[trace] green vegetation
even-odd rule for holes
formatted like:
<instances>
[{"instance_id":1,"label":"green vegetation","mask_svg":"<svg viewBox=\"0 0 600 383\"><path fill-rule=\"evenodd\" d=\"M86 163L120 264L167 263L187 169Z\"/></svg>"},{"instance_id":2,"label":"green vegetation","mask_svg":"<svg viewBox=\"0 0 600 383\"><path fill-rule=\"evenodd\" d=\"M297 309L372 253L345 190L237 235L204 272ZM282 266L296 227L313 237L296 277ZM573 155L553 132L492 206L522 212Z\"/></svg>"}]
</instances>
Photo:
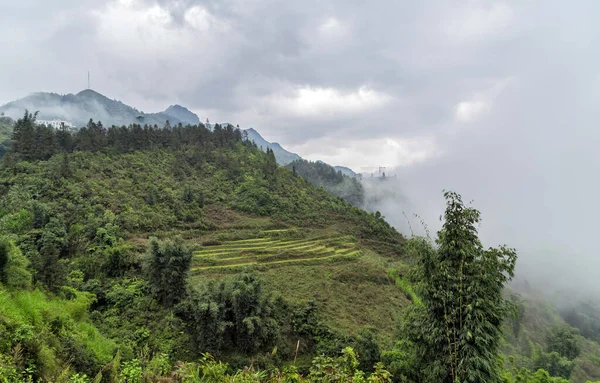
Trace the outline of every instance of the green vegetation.
<instances>
[{"instance_id":1,"label":"green vegetation","mask_svg":"<svg viewBox=\"0 0 600 383\"><path fill-rule=\"evenodd\" d=\"M10 150L11 142L11 137L13 130L14 121L9 117L4 116L3 113L0 113L0 159L7 152Z\"/></svg>"},{"instance_id":2,"label":"green vegetation","mask_svg":"<svg viewBox=\"0 0 600 383\"><path fill-rule=\"evenodd\" d=\"M10 152L4 156L0 177L0 382L56 383L226 382L392 382L451 381L561 382L561 375L579 383L600 376L595 369L597 345L557 321L534 324L538 306L501 293L514 265L515 254L506 248L483 250L475 229L480 213L463 205L458 195L449 193L445 224L436 243L422 238L405 239L378 214L369 214L294 173L294 168L278 167L272 149L263 152L230 125L209 130L200 125L105 127L92 121L77 133L37 126L36 115L27 113L16 122ZM508 311L509 303L523 308L513 320ZM498 352L516 355L506 363Z\"/></svg>"},{"instance_id":3,"label":"green vegetation","mask_svg":"<svg viewBox=\"0 0 600 383\"><path fill-rule=\"evenodd\" d=\"M41 290L18 290L12 291L0 288L0 382L26 382L39 377L51 382L59 381L60 377L67 377L76 371L94 375L112 359L117 349L116 343L102 335L88 318L88 309L94 301L94 295L65 287L61 298L49 298Z\"/></svg>"},{"instance_id":4,"label":"green vegetation","mask_svg":"<svg viewBox=\"0 0 600 383\"><path fill-rule=\"evenodd\" d=\"M444 217L444 223L434 247L424 239L414 239L411 250L418 253L418 263L412 272L422 304L416 304L409 308L401 329L415 350L417 363L425 374L420 381L456 382L490 382L498 380L500 370L496 362L501 335L501 323L509 311L509 306L502 296L502 291L505 284L513 275L516 258L514 250L504 248L484 250L478 239L476 225L480 220L479 211L464 205L459 195L446 191L447 208Z\"/></svg>"},{"instance_id":5,"label":"green vegetation","mask_svg":"<svg viewBox=\"0 0 600 383\"><path fill-rule=\"evenodd\" d=\"M300 264L309 262L330 261L349 259L359 257L363 254L356 245L356 240L351 236L295 239L297 238L285 238L283 235L287 230L279 230L279 238L265 237L233 241L228 241L218 245L204 246L194 253L195 259L192 271L210 271L215 268L233 270L237 268L251 265L270 266L285 264Z\"/></svg>"},{"instance_id":6,"label":"green vegetation","mask_svg":"<svg viewBox=\"0 0 600 383\"><path fill-rule=\"evenodd\" d=\"M309 181L317 187L322 187L331 194L342 198L346 201L358 207L362 207L364 203L364 192L363 187L359 180L342 173L342 171L335 168L320 161L315 162L299 159L285 165L296 174L301 176Z\"/></svg>"}]
</instances>

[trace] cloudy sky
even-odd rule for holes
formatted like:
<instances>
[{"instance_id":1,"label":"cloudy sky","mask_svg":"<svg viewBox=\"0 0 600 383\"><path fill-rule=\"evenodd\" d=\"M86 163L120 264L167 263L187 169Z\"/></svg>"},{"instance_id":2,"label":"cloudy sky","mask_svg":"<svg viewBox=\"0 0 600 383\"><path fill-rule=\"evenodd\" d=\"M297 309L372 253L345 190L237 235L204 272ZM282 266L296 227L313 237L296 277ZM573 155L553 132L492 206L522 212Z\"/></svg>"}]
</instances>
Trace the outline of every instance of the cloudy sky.
<instances>
[{"instance_id":1,"label":"cloudy sky","mask_svg":"<svg viewBox=\"0 0 600 383\"><path fill-rule=\"evenodd\" d=\"M598 266L595 239L600 212L598 175L600 167L598 120L600 94L599 1L524 0L506 1L463 0L399 1L323 0L284 1L264 0L178 1L132 0L1 1L0 44L3 54L0 81L0 104L36 91L76 92L86 87L88 69L92 74L92 89L148 112L161 110L176 102L186 106L202 117L257 128L263 135L308 158L367 171L381 164L397 175L406 210L421 214L434 228L443 205L441 189L457 189L483 212L482 234L493 244L506 241L540 264L568 265L576 272ZM388 216L397 221L397 211L387 211Z\"/></svg>"}]
</instances>

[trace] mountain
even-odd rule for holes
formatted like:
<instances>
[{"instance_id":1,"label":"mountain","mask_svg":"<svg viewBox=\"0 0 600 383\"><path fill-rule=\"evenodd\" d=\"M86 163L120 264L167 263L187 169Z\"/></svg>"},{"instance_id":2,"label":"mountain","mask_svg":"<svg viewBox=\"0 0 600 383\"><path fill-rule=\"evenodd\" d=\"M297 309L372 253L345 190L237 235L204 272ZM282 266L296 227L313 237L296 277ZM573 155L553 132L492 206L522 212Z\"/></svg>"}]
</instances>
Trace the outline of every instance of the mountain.
<instances>
[{"instance_id":1,"label":"mountain","mask_svg":"<svg viewBox=\"0 0 600 383\"><path fill-rule=\"evenodd\" d=\"M198 116L186 108L182 106L175 104L177 105L172 105L167 108L164 112L166 114L173 117L178 120L185 124L189 124L194 125L200 124L200 120Z\"/></svg>"},{"instance_id":2,"label":"mountain","mask_svg":"<svg viewBox=\"0 0 600 383\"><path fill-rule=\"evenodd\" d=\"M245 130L247 134L249 141L257 143L255 144L264 151L268 148L273 150L278 164L282 166L290 163L293 161L301 159L301 158L298 154L290 152L282 148L279 143L271 142L266 141L254 128L250 128Z\"/></svg>"},{"instance_id":3,"label":"mountain","mask_svg":"<svg viewBox=\"0 0 600 383\"><path fill-rule=\"evenodd\" d=\"M27 108L31 112L39 111L38 120L51 120L56 119L65 120L78 127L85 126L90 119L102 122L104 126L118 125L128 125L133 123L163 126L168 119L171 125L179 124L198 123L199 118L187 109L177 105L169 107L165 112L151 113L145 113L116 100L112 100L105 96L91 89L87 89L75 94L60 95L55 93L38 92L21 99L8 103L0 107L0 111L13 118L21 118Z\"/></svg>"}]
</instances>

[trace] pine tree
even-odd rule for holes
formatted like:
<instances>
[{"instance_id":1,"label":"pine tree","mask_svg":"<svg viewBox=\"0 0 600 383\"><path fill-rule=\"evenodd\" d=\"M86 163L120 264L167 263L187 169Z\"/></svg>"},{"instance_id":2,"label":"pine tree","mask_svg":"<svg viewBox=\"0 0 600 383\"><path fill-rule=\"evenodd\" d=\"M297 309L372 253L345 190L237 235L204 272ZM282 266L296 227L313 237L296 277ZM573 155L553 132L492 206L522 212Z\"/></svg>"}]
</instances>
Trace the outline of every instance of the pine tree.
<instances>
[{"instance_id":1,"label":"pine tree","mask_svg":"<svg viewBox=\"0 0 600 383\"><path fill-rule=\"evenodd\" d=\"M36 139L35 136L35 122L38 112L31 114L26 109L23 118L17 120L13 129L12 142L12 151L21 154L22 158L29 161L35 159L35 143Z\"/></svg>"},{"instance_id":2,"label":"pine tree","mask_svg":"<svg viewBox=\"0 0 600 383\"><path fill-rule=\"evenodd\" d=\"M504 247L484 249L478 238L476 225L480 222L480 213L475 209L464 205L460 196L452 192L445 192L447 206L444 217L445 221L436 241L437 247L432 246L428 240L421 238L411 239L410 249L419 255L419 264L415 271L416 289L423 304L411 306L403 323L402 330L413 345L419 363L417 369L424 373L423 381L448 382L497 382L499 371L497 360L502 321L509 314L510 304L502 296L503 287L512 278L516 259L515 250Z\"/></svg>"}]
</instances>

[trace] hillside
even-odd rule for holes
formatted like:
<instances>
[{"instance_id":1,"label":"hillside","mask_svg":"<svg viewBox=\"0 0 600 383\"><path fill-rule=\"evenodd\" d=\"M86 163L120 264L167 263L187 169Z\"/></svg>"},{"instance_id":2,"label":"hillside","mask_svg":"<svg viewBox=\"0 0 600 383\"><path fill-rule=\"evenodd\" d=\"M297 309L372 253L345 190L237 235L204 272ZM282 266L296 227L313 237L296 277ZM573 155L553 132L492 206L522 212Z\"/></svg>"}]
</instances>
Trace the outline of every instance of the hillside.
<instances>
[{"instance_id":1,"label":"hillside","mask_svg":"<svg viewBox=\"0 0 600 383\"><path fill-rule=\"evenodd\" d=\"M381 219L359 209L294 175L290 169L277 167L273 156L261 151L230 126L210 131L202 126L178 127L168 130L134 126L126 130L91 124L68 139L53 141L71 143L43 149L45 153L56 153L47 160L40 161L42 143L26 136L37 134L27 127L30 121L18 122L14 152L6 156L0 178L5 209L0 220L0 233L12 239L30 262L34 281L62 297L67 288L93 294L98 298L91 308L90 319L103 335L117 342L124 358L132 359L146 346L151 353L165 353L174 358L196 358L212 344L191 342L194 331L178 318L187 318L186 309L165 328L163 319L171 309L152 304L145 272L152 235L164 240L181 236L184 246L192 250L190 286L204 291L212 280L219 284L237 277L240 271L253 273L268 294L273 294L278 323L289 323L294 316L307 316L311 326L292 327L284 326L277 330L278 336L240 353L226 346L213 350L218 356L242 363L250 356L277 347L280 360L291 360L298 339L302 340L297 359L307 366L317 350L336 352L341 345L353 344L367 326L375 328L373 334L382 345L392 346L399 312L409 301L386 275L386 269L403 265L403 237ZM89 375L101 367L102 360L91 357L88 365L80 368ZM151 331L153 339L141 336L140 331Z\"/></svg>"},{"instance_id":2,"label":"hillside","mask_svg":"<svg viewBox=\"0 0 600 383\"><path fill-rule=\"evenodd\" d=\"M187 124L196 124L200 121L197 116L185 108L175 105L162 112L154 113L144 113L119 101L111 99L91 89L87 89L75 94L62 95L42 92L32 94L24 98L10 102L0 107L0 111L15 119L23 116L25 110L34 111L39 111L38 119L45 120L59 119L68 121L78 127L84 126L91 119L102 122L106 126L115 125L119 126L134 123L163 126L167 120L173 125L180 123Z\"/></svg>"},{"instance_id":3,"label":"hillside","mask_svg":"<svg viewBox=\"0 0 600 383\"><path fill-rule=\"evenodd\" d=\"M6 380L89 381L83 374L101 381L155 381L196 383L204 380L181 377L192 370L209 377L209 369L218 368L222 377L207 381L226 382L225 374L257 374L251 382L266 382L267 371L274 377L270 382L284 381L280 374L300 373L314 382L327 382L333 370L386 376L388 368L397 378L417 382L420 369L406 347L412 344L397 330L405 315L425 306L423 281L417 279L422 239L406 240L378 214L367 213L298 175L301 170L316 171L317 178L357 182L325 164L302 161L278 168L273 150L262 151L231 125L214 125L212 131L201 125L160 128L136 125L106 128L93 122L75 133L36 126L30 114L15 123L14 141L0 169L0 347L0 377ZM565 324L553 311L526 297L513 299L521 309L518 320L506 322L503 352L514 357L517 372L505 361L504 381L511 383L527 376L530 382L565 382L557 378L542 380L546 369L556 376L570 376L575 383L598 378L596 343L576 337L569 328L559 339L574 340L582 349L576 356L559 354L545 335ZM230 364L229 368L204 355L205 351ZM130 373L139 378L127 380Z\"/></svg>"},{"instance_id":4,"label":"hillside","mask_svg":"<svg viewBox=\"0 0 600 383\"><path fill-rule=\"evenodd\" d=\"M342 198L355 206L363 208L365 200L365 195L362 183L357 179L346 174L341 170L339 170L321 161L312 162L301 159L287 164L286 167L309 181L314 185L318 187L322 187L331 194Z\"/></svg>"}]
</instances>

